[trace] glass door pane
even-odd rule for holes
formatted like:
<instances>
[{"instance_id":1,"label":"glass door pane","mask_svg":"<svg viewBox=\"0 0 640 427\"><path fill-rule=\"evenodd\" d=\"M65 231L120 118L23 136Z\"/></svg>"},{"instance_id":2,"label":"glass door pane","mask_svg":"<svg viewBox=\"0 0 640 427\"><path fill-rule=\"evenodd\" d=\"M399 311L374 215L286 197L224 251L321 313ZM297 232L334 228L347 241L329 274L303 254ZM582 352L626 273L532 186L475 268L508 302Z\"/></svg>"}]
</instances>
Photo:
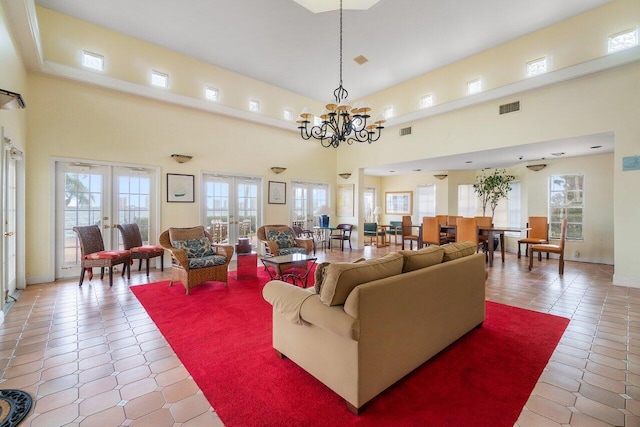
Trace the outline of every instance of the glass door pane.
<instances>
[{"instance_id":1,"label":"glass door pane","mask_svg":"<svg viewBox=\"0 0 640 427\"><path fill-rule=\"evenodd\" d=\"M115 180L116 196L118 201L117 205L117 210L113 215L117 219L116 223L121 224L136 223L141 231L143 245L153 245L157 244L157 236L155 236L155 228L151 225L156 223L152 215L153 211L152 207L155 194L152 177L152 171L138 170L134 170L127 168L117 168ZM118 247L122 248L121 236L118 229L113 229L114 238L119 242Z\"/></svg>"},{"instance_id":2,"label":"glass door pane","mask_svg":"<svg viewBox=\"0 0 640 427\"><path fill-rule=\"evenodd\" d=\"M57 167L56 198L57 223L56 232L56 278L60 278L78 276L81 253L79 241L73 227L77 226L98 225L102 230L110 228L109 213L109 206L103 202L110 198L105 197L108 180L108 169L103 166L76 166L69 164L58 163ZM110 232L104 238L105 248L110 248Z\"/></svg>"},{"instance_id":3,"label":"glass door pane","mask_svg":"<svg viewBox=\"0 0 640 427\"><path fill-rule=\"evenodd\" d=\"M228 234L230 213L229 210L229 192L230 186L228 181L220 177L206 177L205 186L205 194L204 198L205 202L205 225L209 230L215 243L229 243L229 238Z\"/></svg>"}]
</instances>

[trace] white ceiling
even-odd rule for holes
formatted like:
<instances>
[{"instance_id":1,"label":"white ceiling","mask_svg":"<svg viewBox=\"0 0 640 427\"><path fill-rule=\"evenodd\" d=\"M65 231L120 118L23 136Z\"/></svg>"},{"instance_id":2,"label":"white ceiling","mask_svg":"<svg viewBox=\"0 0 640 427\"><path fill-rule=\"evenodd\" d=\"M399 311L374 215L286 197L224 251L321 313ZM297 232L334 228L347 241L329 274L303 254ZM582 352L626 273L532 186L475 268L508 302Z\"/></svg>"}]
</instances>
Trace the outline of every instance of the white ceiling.
<instances>
[{"instance_id":1,"label":"white ceiling","mask_svg":"<svg viewBox=\"0 0 640 427\"><path fill-rule=\"evenodd\" d=\"M35 0L36 4L167 48L224 68L323 102L329 101L339 82L339 54L338 11L332 11L315 14L292 0L89 0ZM353 101L417 76L532 32L611 1L604 0L382 0L367 10L344 10L343 83ZM358 66L352 59L363 54L370 62ZM344 7L348 8L350 0L344 0Z\"/></svg>"},{"instance_id":2,"label":"white ceiling","mask_svg":"<svg viewBox=\"0 0 640 427\"><path fill-rule=\"evenodd\" d=\"M339 54L338 11L313 13L293 0L89 0L35 0L36 4L184 54L322 102L329 101L339 82ZM607 3L611 0L382 0L367 10L347 10L350 0L344 0L343 83L353 101L420 75ZM423 171L470 170L509 166L526 161L552 157L551 152L565 152L566 157L613 152L614 135L604 134L550 142L389 165L371 166L364 171L368 174L382 176L411 173L415 168ZM362 65L356 64L352 59L362 54L370 61ZM589 149L595 145L602 145L601 149Z\"/></svg>"}]
</instances>

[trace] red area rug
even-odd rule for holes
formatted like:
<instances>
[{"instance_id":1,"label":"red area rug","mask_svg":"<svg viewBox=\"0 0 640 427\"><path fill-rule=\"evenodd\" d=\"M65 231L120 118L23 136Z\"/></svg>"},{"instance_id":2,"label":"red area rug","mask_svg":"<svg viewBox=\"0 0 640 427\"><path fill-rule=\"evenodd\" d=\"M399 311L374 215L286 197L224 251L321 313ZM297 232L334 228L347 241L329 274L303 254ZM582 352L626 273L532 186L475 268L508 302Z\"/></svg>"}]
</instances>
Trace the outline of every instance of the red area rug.
<instances>
[{"instance_id":1,"label":"red area rug","mask_svg":"<svg viewBox=\"0 0 640 427\"><path fill-rule=\"evenodd\" d=\"M262 298L261 290L268 279L262 270L258 279L238 281L230 278L228 289L221 283L211 282L195 287L187 297L183 285L168 286L168 281L130 287L204 393L226 426L481 426L513 426L568 323L568 319L488 302L486 320L482 327L474 330L368 403L360 416L351 415L340 397L288 359L278 359L271 346L271 306Z\"/></svg>"}]
</instances>

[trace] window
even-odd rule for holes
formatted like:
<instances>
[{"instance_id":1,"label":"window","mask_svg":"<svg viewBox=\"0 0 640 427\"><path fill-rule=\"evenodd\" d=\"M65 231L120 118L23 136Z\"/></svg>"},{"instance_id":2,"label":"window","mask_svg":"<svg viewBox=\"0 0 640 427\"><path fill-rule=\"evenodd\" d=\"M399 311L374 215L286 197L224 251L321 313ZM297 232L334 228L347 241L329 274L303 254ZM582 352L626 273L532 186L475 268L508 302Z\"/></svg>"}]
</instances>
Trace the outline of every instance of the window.
<instances>
[{"instance_id":1,"label":"window","mask_svg":"<svg viewBox=\"0 0 640 427\"><path fill-rule=\"evenodd\" d=\"M550 238L559 240L561 231L561 222L565 217L568 221L567 234L566 236L567 240L583 240L583 221L584 199L584 177L581 173L571 175L553 175L550 177L549 210Z\"/></svg>"},{"instance_id":2,"label":"window","mask_svg":"<svg viewBox=\"0 0 640 427\"><path fill-rule=\"evenodd\" d=\"M510 182L511 190L507 199L501 199L496 207L493 220L494 226L499 227L516 227L521 225L521 186L519 182ZM514 234L519 237L519 232Z\"/></svg>"},{"instance_id":3,"label":"window","mask_svg":"<svg viewBox=\"0 0 640 427\"><path fill-rule=\"evenodd\" d=\"M219 91L217 88L207 87L205 89L205 98L210 101L217 102L219 101Z\"/></svg>"},{"instance_id":4,"label":"window","mask_svg":"<svg viewBox=\"0 0 640 427\"><path fill-rule=\"evenodd\" d=\"M86 51L82 51L82 64L83 66L91 69L100 71L104 71L104 58L103 56Z\"/></svg>"},{"instance_id":5,"label":"window","mask_svg":"<svg viewBox=\"0 0 640 427\"><path fill-rule=\"evenodd\" d=\"M393 106L389 106L384 108L383 113L384 118L388 120L389 119L392 117L393 117L394 112L394 108Z\"/></svg>"},{"instance_id":6,"label":"window","mask_svg":"<svg viewBox=\"0 0 640 427\"><path fill-rule=\"evenodd\" d=\"M292 185L292 197L293 199L291 217L291 221L304 222L308 225L302 228L310 229L316 225L315 219L318 218L315 213L321 206L330 206L329 199L329 185L322 183L298 182L293 180Z\"/></svg>"},{"instance_id":7,"label":"window","mask_svg":"<svg viewBox=\"0 0 640 427\"><path fill-rule=\"evenodd\" d=\"M433 95L431 94L427 94L429 95L422 96L420 99L420 108L427 108L433 106Z\"/></svg>"},{"instance_id":8,"label":"window","mask_svg":"<svg viewBox=\"0 0 640 427\"><path fill-rule=\"evenodd\" d=\"M526 64L526 77L530 77L546 73L547 71L547 57L543 57L538 59L531 61Z\"/></svg>"},{"instance_id":9,"label":"window","mask_svg":"<svg viewBox=\"0 0 640 427\"><path fill-rule=\"evenodd\" d=\"M418 219L421 223L423 216L434 217L435 215L436 207L435 194L436 188L434 184L430 184L426 185L419 185L417 189Z\"/></svg>"},{"instance_id":10,"label":"window","mask_svg":"<svg viewBox=\"0 0 640 427\"><path fill-rule=\"evenodd\" d=\"M168 79L170 77L166 74L156 71L152 71L151 80L151 84L158 87L168 88Z\"/></svg>"},{"instance_id":11,"label":"window","mask_svg":"<svg viewBox=\"0 0 640 427\"><path fill-rule=\"evenodd\" d=\"M467 84L467 94L473 94L478 93L482 91L482 81L481 79L477 79L475 80L469 81Z\"/></svg>"},{"instance_id":12,"label":"window","mask_svg":"<svg viewBox=\"0 0 640 427\"><path fill-rule=\"evenodd\" d=\"M249 103L249 110L252 112L259 112L260 110L260 102L256 100L250 100Z\"/></svg>"},{"instance_id":13,"label":"window","mask_svg":"<svg viewBox=\"0 0 640 427\"><path fill-rule=\"evenodd\" d=\"M473 217L478 215L478 199L476 195L472 184L459 184L458 187L458 210L457 215L468 217Z\"/></svg>"},{"instance_id":14,"label":"window","mask_svg":"<svg viewBox=\"0 0 640 427\"><path fill-rule=\"evenodd\" d=\"M636 46L638 45L638 29L633 29L635 30L630 30L610 36L608 43L608 52L610 53L615 52Z\"/></svg>"},{"instance_id":15,"label":"window","mask_svg":"<svg viewBox=\"0 0 640 427\"><path fill-rule=\"evenodd\" d=\"M292 121L293 119L293 114L292 110L288 109L285 109L283 113L283 116L285 120Z\"/></svg>"}]
</instances>

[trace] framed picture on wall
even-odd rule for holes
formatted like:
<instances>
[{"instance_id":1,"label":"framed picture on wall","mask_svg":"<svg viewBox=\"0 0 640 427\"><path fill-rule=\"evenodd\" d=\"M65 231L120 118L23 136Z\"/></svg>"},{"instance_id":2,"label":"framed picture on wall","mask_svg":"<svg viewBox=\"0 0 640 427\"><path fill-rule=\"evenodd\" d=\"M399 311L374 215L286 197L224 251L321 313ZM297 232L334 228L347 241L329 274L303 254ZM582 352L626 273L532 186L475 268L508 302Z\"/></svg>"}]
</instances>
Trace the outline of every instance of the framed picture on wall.
<instances>
[{"instance_id":1,"label":"framed picture on wall","mask_svg":"<svg viewBox=\"0 0 640 427\"><path fill-rule=\"evenodd\" d=\"M399 191L395 192L385 192L385 214L408 215L412 214L412 191Z\"/></svg>"},{"instance_id":2,"label":"framed picture on wall","mask_svg":"<svg viewBox=\"0 0 640 427\"><path fill-rule=\"evenodd\" d=\"M167 173L167 202L188 203L192 203L195 201L194 194L195 194L194 187L194 175L174 174Z\"/></svg>"},{"instance_id":3,"label":"framed picture on wall","mask_svg":"<svg viewBox=\"0 0 640 427\"><path fill-rule=\"evenodd\" d=\"M284 182L269 181L268 186L268 204L286 204L286 183Z\"/></svg>"},{"instance_id":4,"label":"framed picture on wall","mask_svg":"<svg viewBox=\"0 0 640 427\"><path fill-rule=\"evenodd\" d=\"M337 186L337 216L344 216L346 217L354 215L354 184L343 184Z\"/></svg>"}]
</instances>

